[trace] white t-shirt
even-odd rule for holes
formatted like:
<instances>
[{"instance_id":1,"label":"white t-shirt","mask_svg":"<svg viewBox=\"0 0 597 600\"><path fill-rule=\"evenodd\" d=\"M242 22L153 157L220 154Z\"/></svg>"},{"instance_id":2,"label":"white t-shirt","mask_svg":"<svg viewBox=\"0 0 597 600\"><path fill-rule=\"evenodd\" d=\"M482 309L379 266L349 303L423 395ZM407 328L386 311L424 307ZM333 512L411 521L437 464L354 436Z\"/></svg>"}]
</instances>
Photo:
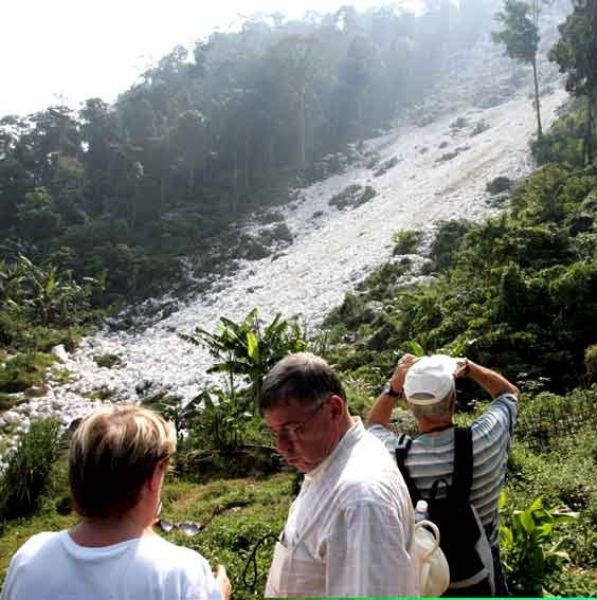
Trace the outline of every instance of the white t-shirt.
<instances>
[{"instance_id":1,"label":"white t-shirt","mask_svg":"<svg viewBox=\"0 0 597 600\"><path fill-rule=\"evenodd\" d=\"M172 544L159 536L151 534L105 547L84 547L75 543L68 532L64 530L59 532L43 532L32 537L13 555L1 595L0 600L221 600L222 597L207 561L195 551Z\"/></svg>"}]
</instances>

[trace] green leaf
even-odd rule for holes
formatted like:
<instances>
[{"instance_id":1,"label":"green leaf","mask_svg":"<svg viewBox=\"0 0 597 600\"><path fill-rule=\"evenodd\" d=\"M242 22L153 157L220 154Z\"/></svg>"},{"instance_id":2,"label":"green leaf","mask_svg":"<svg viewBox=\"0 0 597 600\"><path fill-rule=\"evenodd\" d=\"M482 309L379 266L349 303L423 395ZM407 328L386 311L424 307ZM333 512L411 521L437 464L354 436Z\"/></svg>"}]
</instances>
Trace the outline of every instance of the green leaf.
<instances>
[{"instance_id":1,"label":"green leaf","mask_svg":"<svg viewBox=\"0 0 597 600\"><path fill-rule=\"evenodd\" d=\"M251 358L255 360L258 359L259 353L258 351L259 349L258 339L254 332L248 332L246 336L247 341L248 355Z\"/></svg>"},{"instance_id":2,"label":"green leaf","mask_svg":"<svg viewBox=\"0 0 597 600\"><path fill-rule=\"evenodd\" d=\"M532 512L543 508L543 504L542 497L540 496L536 498L535 498L531 505L526 509L527 511Z\"/></svg>"},{"instance_id":3,"label":"green leaf","mask_svg":"<svg viewBox=\"0 0 597 600\"><path fill-rule=\"evenodd\" d=\"M535 528L535 524L531 510L531 506L529 508L519 514L518 517L522 526L527 533L531 534Z\"/></svg>"},{"instance_id":4,"label":"green leaf","mask_svg":"<svg viewBox=\"0 0 597 600\"><path fill-rule=\"evenodd\" d=\"M408 345L413 355L417 356L418 357L422 357L426 354L423 348L420 344L413 340L412 340L408 342Z\"/></svg>"},{"instance_id":5,"label":"green leaf","mask_svg":"<svg viewBox=\"0 0 597 600\"><path fill-rule=\"evenodd\" d=\"M46 282L45 289L45 291L46 295L50 295L54 290L56 288L57 282L55 278L53 273L50 273Z\"/></svg>"}]
</instances>

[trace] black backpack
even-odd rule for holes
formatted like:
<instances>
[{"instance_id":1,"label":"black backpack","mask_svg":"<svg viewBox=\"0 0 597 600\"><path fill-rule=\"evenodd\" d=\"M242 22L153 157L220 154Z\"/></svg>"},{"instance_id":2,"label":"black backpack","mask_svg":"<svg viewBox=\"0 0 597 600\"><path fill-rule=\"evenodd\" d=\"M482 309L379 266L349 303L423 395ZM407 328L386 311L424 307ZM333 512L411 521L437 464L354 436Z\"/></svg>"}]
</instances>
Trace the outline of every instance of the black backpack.
<instances>
[{"instance_id":1,"label":"black backpack","mask_svg":"<svg viewBox=\"0 0 597 600\"><path fill-rule=\"evenodd\" d=\"M423 498L428 502L429 512L429 519L437 525L440 531L440 545L447 559L450 570L450 586L443 596L474 597L487 597L495 595L495 585L492 553L486 533L475 508L470 502L473 468L472 435L471 429L456 427L454 433L454 468L451 486L443 478L436 480L433 484L428 498ZM412 442L403 434L399 439L396 455L397 463L407 485L414 506L422 497L404 464ZM445 487L446 495L442 498L436 497L441 487Z\"/></svg>"}]
</instances>

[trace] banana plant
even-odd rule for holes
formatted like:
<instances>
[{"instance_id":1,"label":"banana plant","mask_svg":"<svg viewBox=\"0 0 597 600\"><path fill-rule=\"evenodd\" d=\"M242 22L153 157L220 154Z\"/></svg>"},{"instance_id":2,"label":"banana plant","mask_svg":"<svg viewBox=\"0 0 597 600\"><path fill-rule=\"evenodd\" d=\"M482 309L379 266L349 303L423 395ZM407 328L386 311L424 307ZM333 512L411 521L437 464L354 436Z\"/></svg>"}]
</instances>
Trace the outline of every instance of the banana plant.
<instances>
[{"instance_id":1,"label":"banana plant","mask_svg":"<svg viewBox=\"0 0 597 600\"><path fill-rule=\"evenodd\" d=\"M190 334L179 334L181 338L188 342L206 347L216 362L208 369L208 373L224 373L228 376L229 392L232 397L236 397L238 390L235 377L239 376L250 382L250 391L249 398L254 400L258 396L264 377L272 366L279 360L290 353L305 350L306 342L299 326L294 322L285 320L279 312L267 326L263 326L257 309L253 309L239 324L222 316L214 333L198 327Z\"/></svg>"}]
</instances>

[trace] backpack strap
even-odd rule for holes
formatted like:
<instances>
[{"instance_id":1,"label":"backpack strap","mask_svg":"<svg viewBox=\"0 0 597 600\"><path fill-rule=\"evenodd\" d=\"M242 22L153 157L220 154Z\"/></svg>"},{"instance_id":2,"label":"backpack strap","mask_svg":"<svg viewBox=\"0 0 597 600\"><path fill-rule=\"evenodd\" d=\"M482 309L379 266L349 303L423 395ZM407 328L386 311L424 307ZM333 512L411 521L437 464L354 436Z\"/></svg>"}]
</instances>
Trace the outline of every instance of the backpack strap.
<instances>
[{"instance_id":1,"label":"backpack strap","mask_svg":"<svg viewBox=\"0 0 597 600\"><path fill-rule=\"evenodd\" d=\"M473 458L472 431L470 427L456 427L454 431L454 465L451 490L452 499L461 505L469 502L470 494L472 485L473 467Z\"/></svg>"},{"instance_id":2,"label":"backpack strap","mask_svg":"<svg viewBox=\"0 0 597 600\"><path fill-rule=\"evenodd\" d=\"M395 451L397 465L406 483L413 505L416 505L417 501L421 498L420 494L406 467L405 462L407 455L412 443L412 438L406 439L406 434L401 434L398 440L398 444Z\"/></svg>"}]
</instances>

